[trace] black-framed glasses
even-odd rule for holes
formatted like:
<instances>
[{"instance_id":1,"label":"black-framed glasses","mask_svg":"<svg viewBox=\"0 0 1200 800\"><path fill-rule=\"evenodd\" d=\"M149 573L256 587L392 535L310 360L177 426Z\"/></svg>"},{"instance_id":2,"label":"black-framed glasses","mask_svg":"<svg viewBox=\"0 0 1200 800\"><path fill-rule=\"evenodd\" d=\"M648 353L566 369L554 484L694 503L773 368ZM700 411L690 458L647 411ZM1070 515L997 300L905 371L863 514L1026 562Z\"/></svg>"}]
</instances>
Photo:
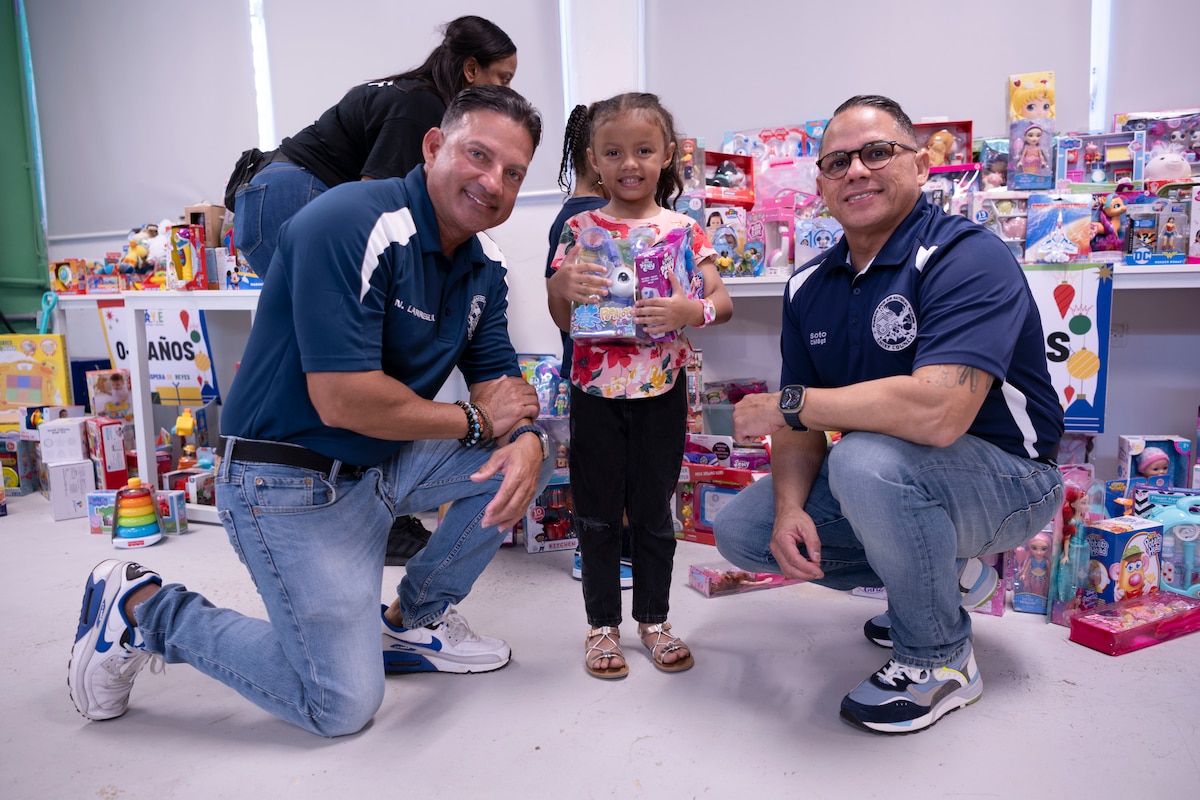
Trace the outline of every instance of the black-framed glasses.
<instances>
[{"instance_id":1,"label":"black-framed glasses","mask_svg":"<svg viewBox=\"0 0 1200 800\"><path fill-rule=\"evenodd\" d=\"M918 148L896 141L873 141L854 151L836 151L819 158L816 163L823 177L830 179L837 179L845 175L851 165L853 156L857 156L863 165L872 170L878 170L886 166L894 158L896 147L916 153Z\"/></svg>"}]
</instances>

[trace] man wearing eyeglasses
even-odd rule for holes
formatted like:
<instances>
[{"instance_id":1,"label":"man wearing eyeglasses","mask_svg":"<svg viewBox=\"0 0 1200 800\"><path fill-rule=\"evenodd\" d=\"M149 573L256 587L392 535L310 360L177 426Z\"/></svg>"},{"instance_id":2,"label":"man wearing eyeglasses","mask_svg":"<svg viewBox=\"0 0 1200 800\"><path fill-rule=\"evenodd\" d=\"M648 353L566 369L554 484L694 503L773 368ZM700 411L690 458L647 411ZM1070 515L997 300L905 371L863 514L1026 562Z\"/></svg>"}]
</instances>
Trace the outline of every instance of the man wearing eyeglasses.
<instances>
[{"instance_id":1,"label":"man wearing eyeglasses","mask_svg":"<svg viewBox=\"0 0 1200 800\"><path fill-rule=\"evenodd\" d=\"M1048 375L1040 317L1022 271L1002 241L985 229L926 202L920 189L929 175L929 155L918 147L911 120L894 101L881 96L855 96L837 108L822 139L818 183L823 200L845 231L839 244L796 270L785 288L780 393L749 395L734 408L734 429L739 441L772 434L772 475L745 489L724 508L715 525L716 544L724 556L743 569L774 572L836 588L884 586L889 610L865 623L867 639L893 650L891 660L842 699L841 717L855 726L886 735L916 732L982 696L982 682L972 648L970 610L988 601L998 586L998 574L977 557L1014 548L1045 527L1064 500L1061 479L1053 461L1063 429L1063 414ZM841 441L827 449L824 431L842 431Z\"/></svg>"}]
</instances>

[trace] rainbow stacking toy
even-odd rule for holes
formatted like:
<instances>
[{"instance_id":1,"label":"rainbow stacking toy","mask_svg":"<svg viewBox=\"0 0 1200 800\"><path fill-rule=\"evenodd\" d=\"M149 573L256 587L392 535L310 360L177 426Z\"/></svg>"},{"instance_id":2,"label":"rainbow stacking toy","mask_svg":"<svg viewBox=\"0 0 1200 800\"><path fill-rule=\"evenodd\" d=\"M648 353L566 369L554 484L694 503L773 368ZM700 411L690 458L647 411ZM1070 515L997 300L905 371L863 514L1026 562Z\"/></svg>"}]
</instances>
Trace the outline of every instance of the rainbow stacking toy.
<instances>
[{"instance_id":1,"label":"rainbow stacking toy","mask_svg":"<svg viewBox=\"0 0 1200 800\"><path fill-rule=\"evenodd\" d=\"M127 486L117 491L116 502L116 517L114 521L112 541L115 547L124 549L148 546L157 542L163 537L155 506L155 501L151 489L143 487L139 478L131 478Z\"/></svg>"}]
</instances>

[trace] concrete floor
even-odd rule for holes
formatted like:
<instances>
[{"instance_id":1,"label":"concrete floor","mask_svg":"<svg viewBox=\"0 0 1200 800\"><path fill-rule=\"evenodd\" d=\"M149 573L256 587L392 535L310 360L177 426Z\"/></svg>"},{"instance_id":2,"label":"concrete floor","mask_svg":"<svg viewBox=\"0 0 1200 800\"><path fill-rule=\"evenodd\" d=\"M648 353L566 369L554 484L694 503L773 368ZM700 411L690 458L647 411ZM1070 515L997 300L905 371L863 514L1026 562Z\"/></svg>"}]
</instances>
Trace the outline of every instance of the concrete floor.
<instances>
[{"instance_id":1,"label":"concrete floor","mask_svg":"<svg viewBox=\"0 0 1200 800\"><path fill-rule=\"evenodd\" d=\"M1067 641L1067 630L1025 613L975 617L975 647L986 688L983 698L918 735L886 738L860 732L837 718L842 695L888 659L860 635L862 621L883 609L881 603L804 584L709 599L687 586L688 565L717 559L713 548L681 542L676 560L672 621L694 650L698 665L688 673L658 673L636 642L633 620L623 626L632 672L624 681L596 681L581 668L586 626L578 583L569 577L571 552L531 555L512 547L502 549L460 608L476 630L508 639L515 658L503 671L471 677L433 674L389 677L384 705L363 733L335 740L324 740L276 720L185 664L138 677L128 714L117 720L91 723L78 715L67 694L66 670L86 575L99 560L120 556L105 537L89 535L86 519L54 523L44 497L10 498L0 529L10 568L0 599L11 641L0 687L0 796L7 798L323 798L378 796L454 798L739 798L748 796L1046 798L1187 797L1200 785L1200 634L1113 658ZM135 559L220 604L263 616L257 595L219 526L196 525L193 532L135 553ZM390 599L403 568L386 568L380 599Z\"/></svg>"}]
</instances>

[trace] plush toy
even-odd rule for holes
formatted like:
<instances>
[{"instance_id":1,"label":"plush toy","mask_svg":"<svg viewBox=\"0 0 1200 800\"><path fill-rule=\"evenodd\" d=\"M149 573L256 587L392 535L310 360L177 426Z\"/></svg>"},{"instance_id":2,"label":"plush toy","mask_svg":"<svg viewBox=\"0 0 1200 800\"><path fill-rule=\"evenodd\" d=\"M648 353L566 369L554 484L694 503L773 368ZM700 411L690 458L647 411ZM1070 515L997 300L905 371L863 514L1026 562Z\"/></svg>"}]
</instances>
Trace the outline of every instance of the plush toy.
<instances>
[{"instance_id":1,"label":"plush toy","mask_svg":"<svg viewBox=\"0 0 1200 800\"><path fill-rule=\"evenodd\" d=\"M1144 170L1144 178L1147 184L1147 188L1153 190L1166 183L1190 181L1192 176L1191 165L1179 152L1163 151L1152 157L1146 164Z\"/></svg>"}]
</instances>

